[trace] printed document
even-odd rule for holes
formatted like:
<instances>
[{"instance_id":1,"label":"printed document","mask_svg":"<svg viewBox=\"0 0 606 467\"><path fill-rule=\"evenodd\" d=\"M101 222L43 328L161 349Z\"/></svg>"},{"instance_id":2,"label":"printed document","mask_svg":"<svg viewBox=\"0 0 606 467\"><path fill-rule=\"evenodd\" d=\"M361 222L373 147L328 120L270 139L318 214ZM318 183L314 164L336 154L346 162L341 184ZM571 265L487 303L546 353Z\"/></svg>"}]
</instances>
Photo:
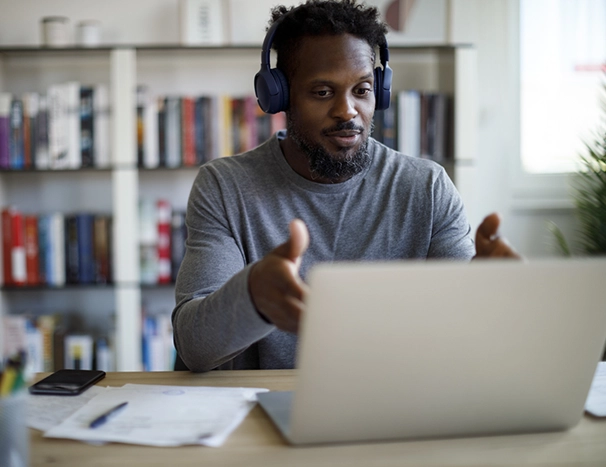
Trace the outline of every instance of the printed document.
<instances>
[{"instance_id":1,"label":"printed document","mask_svg":"<svg viewBox=\"0 0 606 467\"><path fill-rule=\"evenodd\" d=\"M266 389L254 388L199 387L129 384L100 393L58 425L45 432L44 437L75 439L92 442L115 442L156 446L174 446L190 444L199 444L216 447L222 445L232 431L239 425L256 403L256 393L268 391ZM113 407L124 402L128 402L127 406L116 416L98 428L89 428L90 422Z\"/></svg>"}]
</instances>

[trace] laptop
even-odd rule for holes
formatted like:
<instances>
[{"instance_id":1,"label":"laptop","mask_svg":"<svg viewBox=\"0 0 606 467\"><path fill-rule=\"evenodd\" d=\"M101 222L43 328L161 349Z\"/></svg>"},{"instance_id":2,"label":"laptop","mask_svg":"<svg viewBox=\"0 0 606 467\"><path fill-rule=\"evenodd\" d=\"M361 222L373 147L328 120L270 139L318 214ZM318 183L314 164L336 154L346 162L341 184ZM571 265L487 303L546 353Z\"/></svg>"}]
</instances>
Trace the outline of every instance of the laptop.
<instances>
[{"instance_id":1,"label":"laptop","mask_svg":"<svg viewBox=\"0 0 606 467\"><path fill-rule=\"evenodd\" d=\"M545 259L533 261L483 260L469 263L440 261L373 263L339 263L315 265L309 276L310 294L300 330L295 391L258 393L259 402L291 445L460 437L566 430L579 423L592 380L606 341L606 259Z\"/></svg>"}]
</instances>

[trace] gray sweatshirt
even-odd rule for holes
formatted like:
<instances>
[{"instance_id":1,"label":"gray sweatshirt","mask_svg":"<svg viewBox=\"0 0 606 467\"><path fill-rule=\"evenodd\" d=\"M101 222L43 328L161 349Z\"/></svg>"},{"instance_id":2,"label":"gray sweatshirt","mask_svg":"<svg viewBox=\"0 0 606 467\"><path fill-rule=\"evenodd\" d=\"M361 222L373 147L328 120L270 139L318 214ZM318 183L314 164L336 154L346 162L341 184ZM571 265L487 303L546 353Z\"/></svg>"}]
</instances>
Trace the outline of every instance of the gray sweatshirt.
<instances>
[{"instance_id":1,"label":"gray sweatshirt","mask_svg":"<svg viewBox=\"0 0 606 467\"><path fill-rule=\"evenodd\" d=\"M370 139L369 150L372 161L368 168L345 182L337 184L321 184L305 179L293 171L283 156L279 144L285 133L280 131L261 146L243 154L214 160L201 166L190 193L186 218L188 234L186 252L176 283L176 306L172 315L175 344L179 355L191 371L206 371L219 367L223 369L271 369L294 368L297 336L279 330L260 316L252 303L247 284L250 266L288 238L288 223L296 217L305 221L310 234L310 245L303 257L300 272L304 281L310 267L316 263L348 260L384 260L446 258L469 260L475 251L468 222L458 193L442 167L431 161L406 156Z\"/></svg>"}]
</instances>

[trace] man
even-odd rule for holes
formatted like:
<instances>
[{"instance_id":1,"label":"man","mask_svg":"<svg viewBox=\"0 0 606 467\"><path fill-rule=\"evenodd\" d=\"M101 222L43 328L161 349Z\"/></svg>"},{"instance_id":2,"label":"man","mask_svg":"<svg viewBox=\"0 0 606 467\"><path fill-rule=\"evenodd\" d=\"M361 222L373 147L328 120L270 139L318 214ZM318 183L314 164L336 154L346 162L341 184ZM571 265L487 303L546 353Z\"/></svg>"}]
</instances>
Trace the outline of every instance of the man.
<instances>
[{"instance_id":1,"label":"man","mask_svg":"<svg viewBox=\"0 0 606 467\"><path fill-rule=\"evenodd\" d=\"M447 258L470 260L474 255L474 246L460 198L442 167L430 161L404 156L369 138L375 107L375 49L385 43L386 27L379 21L377 9L357 5L356 0L310 1L295 8L276 7L271 18L277 23L273 43L278 55L277 67L284 75L288 86L287 131L279 132L259 147L241 155L215 160L202 166L192 188L187 213L188 240L186 254L177 278L175 309L173 315L175 345L186 367L195 372L219 368L291 368L295 365L296 333L304 308L306 273L318 261ZM518 256L497 234L499 216L491 215L483 222L476 235L476 256Z\"/></svg>"}]
</instances>

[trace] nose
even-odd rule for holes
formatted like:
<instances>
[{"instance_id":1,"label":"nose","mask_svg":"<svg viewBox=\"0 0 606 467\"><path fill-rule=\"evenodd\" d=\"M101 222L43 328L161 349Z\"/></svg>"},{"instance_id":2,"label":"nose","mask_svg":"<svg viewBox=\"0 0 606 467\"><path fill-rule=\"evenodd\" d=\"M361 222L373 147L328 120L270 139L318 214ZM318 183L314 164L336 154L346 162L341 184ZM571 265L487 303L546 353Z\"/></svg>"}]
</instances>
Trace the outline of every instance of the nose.
<instances>
[{"instance_id":1,"label":"nose","mask_svg":"<svg viewBox=\"0 0 606 467\"><path fill-rule=\"evenodd\" d=\"M347 121L351 120L357 116L359 112L357 110L355 106L355 100L353 96L346 94L340 94L335 96L334 103L332 109L331 116L336 119L343 121Z\"/></svg>"}]
</instances>

